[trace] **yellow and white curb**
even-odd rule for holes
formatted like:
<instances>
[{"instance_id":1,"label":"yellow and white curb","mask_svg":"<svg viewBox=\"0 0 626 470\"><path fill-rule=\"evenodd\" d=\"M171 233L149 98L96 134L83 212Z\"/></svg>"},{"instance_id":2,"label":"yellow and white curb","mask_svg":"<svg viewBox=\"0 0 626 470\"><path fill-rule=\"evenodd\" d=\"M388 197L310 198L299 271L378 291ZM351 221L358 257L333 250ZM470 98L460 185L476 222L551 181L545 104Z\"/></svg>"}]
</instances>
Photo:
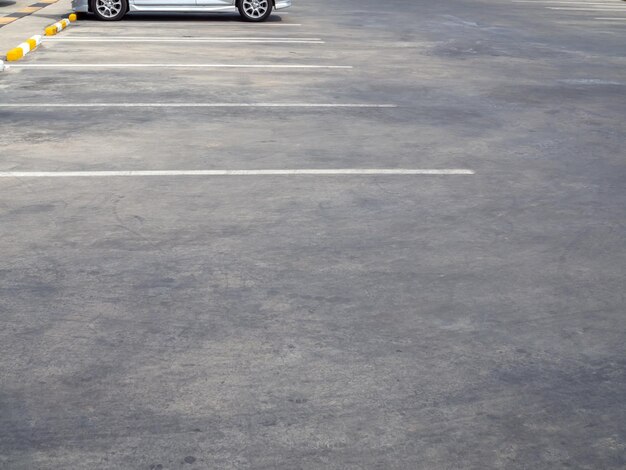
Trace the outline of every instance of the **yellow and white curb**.
<instances>
[{"instance_id":1,"label":"yellow and white curb","mask_svg":"<svg viewBox=\"0 0 626 470\"><path fill-rule=\"evenodd\" d=\"M41 35L35 35L30 38L16 47L7 52L6 57L7 61L16 61L20 59L41 44L42 39ZM4 69L4 65L0 66L0 70Z\"/></svg>"},{"instance_id":2,"label":"yellow and white curb","mask_svg":"<svg viewBox=\"0 0 626 470\"><path fill-rule=\"evenodd\" d=\"M51 25L45 28L45 36L51 36L55 35L69 26L71 22L76 21L77 15L73 13L69 15L69 17Z\"/></svg>"}]
</instances>

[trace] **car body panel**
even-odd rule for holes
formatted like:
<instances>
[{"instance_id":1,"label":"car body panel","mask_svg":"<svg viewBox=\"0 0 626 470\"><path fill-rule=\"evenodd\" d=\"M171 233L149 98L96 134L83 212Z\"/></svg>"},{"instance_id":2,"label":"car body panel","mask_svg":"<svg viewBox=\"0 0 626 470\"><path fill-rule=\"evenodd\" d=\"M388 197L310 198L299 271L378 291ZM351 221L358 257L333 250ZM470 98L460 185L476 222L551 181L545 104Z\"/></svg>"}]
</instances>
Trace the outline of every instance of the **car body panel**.
<instances>
[{"instance_id":1,"label":"car body panel","mask_svg":"<svg viewBox=\"0 0 626 470\"><path fill-rule=\"evenodd\" d=\"M197 6L202 6L227 7L227 8L236 6L235 5L235 1L233 0L195 0Z\"/></svg>"},{"instance_id":2,"label":"car body panel","mask_svg":"<svg viewBox=\"0 0 626 470\"><path fill-rule=\"evenodd\" d=\"M72 0L72 10L75 12L88 12L89 10L88 0Z\"/></svg>"},{"instance_id":3,"label":"car body panel","mask_svg":"<svg viewBox=\"0 0 626 470\"><path fill-rule=\"evenodd\" d=\"M229 12L236 13L237 9L234 0L129 0L129 11L134 12ZM89 0L72 0L72 9L76 12L89 12ZM287 8L292 5L292 0L275 0L275 9L279 10Z\"/></svg>"}]
</instances>

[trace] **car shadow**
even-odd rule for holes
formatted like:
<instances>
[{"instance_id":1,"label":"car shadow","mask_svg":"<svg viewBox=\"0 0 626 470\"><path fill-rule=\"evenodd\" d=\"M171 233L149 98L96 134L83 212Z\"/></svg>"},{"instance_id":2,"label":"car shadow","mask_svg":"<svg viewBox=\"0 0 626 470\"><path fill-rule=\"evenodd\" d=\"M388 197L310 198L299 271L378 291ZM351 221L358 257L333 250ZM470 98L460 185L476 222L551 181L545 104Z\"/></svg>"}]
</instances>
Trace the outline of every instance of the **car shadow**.
<instances>
[{"instance_id":1,"label":"car shadow","mask_svg":"<svg viewBox=\"0 0 626 470\"><path fill-rule=\"evenodd\" d=\"M37 13L33 13L27 16L31 17L40 18L45 18L51 20L57 21L59 19L59 15L57 14L49 14Z\"/></svg>"}]
</instances>

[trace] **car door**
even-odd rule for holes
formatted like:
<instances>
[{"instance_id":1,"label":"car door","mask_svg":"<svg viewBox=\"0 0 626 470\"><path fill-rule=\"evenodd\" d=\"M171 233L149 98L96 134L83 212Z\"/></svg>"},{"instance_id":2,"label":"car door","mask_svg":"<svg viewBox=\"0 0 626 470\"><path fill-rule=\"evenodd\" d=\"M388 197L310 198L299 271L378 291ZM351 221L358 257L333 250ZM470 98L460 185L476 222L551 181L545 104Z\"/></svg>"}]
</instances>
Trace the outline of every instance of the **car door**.
<instances>
[{"instance_id":1,"label":"car door","mask_svg":"<svg viewBox=\"0 0 626 470\"><path fill-rule=\"evenodd\" d=\"M219 11L222 6L225 11L230 11L235 4L235 0L196 0L196 4L200 6L212 7L216 7L216 11Z\"/></svg>"},{"instance_id":2,"label":"car door","mask_svg":"<svg viewBox=\"0 0 626 470\"><path fill-rule=\"evenodd\" d=\"M166 11L174 11L178 9L184 9L188 7L196 7L196 0L130 0L130 4L139 11L157 11L161 10ZM131 10L136 9L131 7Z\"/></svg>"}]
</instances>

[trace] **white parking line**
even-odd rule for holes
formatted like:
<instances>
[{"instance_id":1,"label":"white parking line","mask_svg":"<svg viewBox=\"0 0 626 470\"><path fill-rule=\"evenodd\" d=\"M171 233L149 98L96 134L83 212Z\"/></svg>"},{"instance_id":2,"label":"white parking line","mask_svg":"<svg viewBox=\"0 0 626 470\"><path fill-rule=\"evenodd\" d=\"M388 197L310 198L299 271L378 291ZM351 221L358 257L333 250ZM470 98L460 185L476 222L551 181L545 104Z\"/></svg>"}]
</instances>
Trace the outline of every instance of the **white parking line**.
<instances>
[{"instance_id":1,"label":"white parking line","mask_svg":"<svg viewBox=\"0 0 626 470\"><path fill-rule=\"evenodd\" d=\"M311 37L284 37L256 36L184 36L108 36L66 36L62 37L56 36L42 38L46 41L68 41L91 40L104 40L111 39L115 40L119 39L123 40L128 39L138 39L173 40L181 41L192 40L273 40L316 41L321 41L321 38Z\"/></svg>"},{"instance_id":2,"label":"white parking line","mask_svg":"<svg viewBox=\"0 0 626 470\"><path fill-rule=\"evenodd\" d=\"M374 104L354 103L338 104L332 103L0 103L0 108L136 108L245 108L397 108L398 106L394 104Z\"/></svg>"},{"instance_id":3,"label":"white parking line","mask_svg":"<svg viewBox=\"0 0 626 470\"><path fill-rule=\"evenodd\" d=\"M616 17L602 17L598 18L594 18L595 20L614 21L626 21L626 17L614 18Z\"/></svg>"},{"instance_id":4,"label":"white parking line","mask_svg":"<svg viewBox=\"0 0 626 470\"><path fill-rule=\"evenodd\" d=\"M144 64L134 63L27 63L18 63L10 66L17 68L233 68L256 69L352 69L352 66L336 65L316 65L294 64L193 64L159 63L148 63Z\"/></svg>"},{"instance_id":5,"label":"white parking line","mask_svg":"<svg viewBox=\"0 0 626 470\"><path fill-rule=\"evenodd\" d=\"M620 2L596 2L574 1L563 1L541 0L512 0L512 3L518 3L537 4L541 5L546 4L550 4L579 5L592 5L613 6L617 6L621 4Z\"/></svg>"},{"instance_id":6,"label":"white parking line","mask_svg":"<svg viewBox=\"0 0 626 470\"><path fill-rule=\"evenodd\" d=\"M275 39L206 39L184 38L169 38L165 39L153 38L100 38L96 39L68 38L51 39L44 39L44 42L54 43L55 42L72 42L95 43L128 43L132 42L137 43L217 43L261 44L323 44L326 42L319 40L297 40Z\"/></svg>"},{"instance_id":7,"label":"white parking line","mask_svg":"<svg viewBox=\"0 0 626 470\"><path fill-rule=\"evenodd\" d=\"M578 11L609 12L622 12L626 13L626 7L617 8L615 7L607 7L585 8L581 8L559 7L544 7L549 10L572 11Z\"/></svg>"},{"instance_id":8,"label":"white parking line","mask_svg":"<svg viewBox=\"0 0 626 470\"><path fill-rule=\"evenodd\" d=\"M464 175L474 175L475 171L468 169L284 169L282 170L140 170L118 171L44 171L40 172L18 171L10 171L0 172L0 178L21 178L90 177L138 177L161 176L278 176L311 175L325 176L338 175L372 176L395 175L424 175L441 176Z\"/></svg>"}]
</instances>

